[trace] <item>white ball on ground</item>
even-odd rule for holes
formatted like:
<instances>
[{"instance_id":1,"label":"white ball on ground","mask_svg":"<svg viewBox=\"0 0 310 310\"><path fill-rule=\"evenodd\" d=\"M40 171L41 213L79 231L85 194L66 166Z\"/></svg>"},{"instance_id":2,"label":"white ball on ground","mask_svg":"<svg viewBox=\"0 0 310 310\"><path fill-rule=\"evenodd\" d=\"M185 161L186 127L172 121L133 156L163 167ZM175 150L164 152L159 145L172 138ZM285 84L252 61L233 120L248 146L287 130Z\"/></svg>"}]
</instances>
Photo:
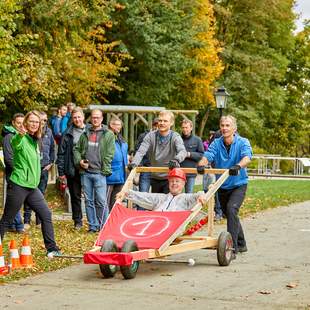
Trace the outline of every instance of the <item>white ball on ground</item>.
<instances>
[{"instance_id":1,"label":"white ball on ground","mask_svg":"<svg viewBox=\"0 0 310 310\"><path fill-rule=\"evenodd\" d=\"M195 264L195 260L193 258L189 258L188 261L188 265L190 266L194 266Z\"/></svg>"}]
</instances>

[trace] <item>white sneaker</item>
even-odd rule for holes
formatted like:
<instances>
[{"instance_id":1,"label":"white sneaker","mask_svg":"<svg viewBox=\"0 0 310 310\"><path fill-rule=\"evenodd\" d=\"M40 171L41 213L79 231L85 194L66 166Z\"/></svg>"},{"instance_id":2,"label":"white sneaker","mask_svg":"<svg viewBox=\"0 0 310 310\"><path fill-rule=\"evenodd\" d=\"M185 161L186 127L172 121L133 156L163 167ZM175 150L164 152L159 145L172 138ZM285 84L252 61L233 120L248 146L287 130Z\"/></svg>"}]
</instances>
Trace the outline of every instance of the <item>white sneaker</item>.
<instances>
[{"instance_id":1,"label":"white sneaker","mask_svg":"<svg viewBox=\"0 0 310 310\"><path fill-rule=\"evenodd\" d=\"M51 251L47 253L48 260L49 259L53 259L55 257L60 257L62 255L60 251L54 250L55 251Z\"/></svg>"},{"instance_id":2,"label":"white sneaker","mask_svg":"<svg viewBox=\"0 0 310 310\"><path fill-rule=\"evenodd\" d=\"M24 223L24 228L27 232L31 227L31 225L27 223L25 225Z\"/></svg>"}]
</instances>

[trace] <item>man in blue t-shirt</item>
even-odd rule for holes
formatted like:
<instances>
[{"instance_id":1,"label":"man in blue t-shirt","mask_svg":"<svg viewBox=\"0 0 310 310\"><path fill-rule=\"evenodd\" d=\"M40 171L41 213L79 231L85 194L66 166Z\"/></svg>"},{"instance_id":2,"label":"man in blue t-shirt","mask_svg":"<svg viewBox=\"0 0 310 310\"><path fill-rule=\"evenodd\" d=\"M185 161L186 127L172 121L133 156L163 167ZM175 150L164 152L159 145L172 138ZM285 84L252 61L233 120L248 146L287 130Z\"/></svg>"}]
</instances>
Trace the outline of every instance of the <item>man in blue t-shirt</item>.
<instances>
[{"instance_id":1,"label":"man in blue t-shirt","mask_svg":"<svg viewBox=\"0 0 310 310\"><path fill-rule=\"evenodd\" d=\"M245 197L247 187L248 179L246 167L250 162L252 157L252 149L248 139L242 137L236 134L237 126L236 119L230 115L222 116L220 120L220 128L222 135L220 138L214 140L213 142L205 153L203 159L199 162L199 166L197 169L199 173L204 173L204 166L209 163L213 163L215 168L225 169L229 169L229 173L230 177L224 182L218 191L219 198L222 209L227 219L227 230L232 236L235 254L239 252L246 252L247 250L246 242L241 224L239 220L238 213Z\"/></svg>"}]
</instances>

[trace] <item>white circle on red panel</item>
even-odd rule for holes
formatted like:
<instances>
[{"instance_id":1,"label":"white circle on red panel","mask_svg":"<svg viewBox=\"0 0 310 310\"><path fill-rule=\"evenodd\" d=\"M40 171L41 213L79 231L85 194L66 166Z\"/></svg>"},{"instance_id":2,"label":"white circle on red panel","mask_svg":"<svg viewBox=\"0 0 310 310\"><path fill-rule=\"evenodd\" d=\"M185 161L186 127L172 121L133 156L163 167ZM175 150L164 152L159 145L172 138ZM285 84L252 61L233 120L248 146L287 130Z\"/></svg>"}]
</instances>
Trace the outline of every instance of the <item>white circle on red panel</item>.
<instances>
[{"instance_id":1,"label":"white circle on red panel","mask_svg":"<svg viewBox=\"0 0 310 310\"><path fill-rule=\"evenodd\" d=\"M143 216L139 217L131 217L127 219L121 224L120 229L120 233L124 236L128 238L139 239L143 239L158 236L166 230L167 230L170 224L170 220L164 216Z\"/></svg>"}]
</instances>

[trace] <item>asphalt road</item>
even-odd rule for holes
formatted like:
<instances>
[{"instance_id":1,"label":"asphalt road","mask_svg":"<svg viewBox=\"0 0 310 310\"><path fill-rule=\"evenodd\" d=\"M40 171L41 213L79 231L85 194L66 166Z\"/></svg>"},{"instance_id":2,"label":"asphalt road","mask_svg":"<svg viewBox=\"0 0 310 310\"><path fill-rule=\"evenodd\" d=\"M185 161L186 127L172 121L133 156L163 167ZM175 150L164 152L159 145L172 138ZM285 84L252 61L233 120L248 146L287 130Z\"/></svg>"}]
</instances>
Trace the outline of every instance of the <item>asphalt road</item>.
<instances>
[{"instance_id":1,"label":"asphalt road","mask_svg":"<svg viewBox=\"0 0 310 310\"><path fill-rule=\"evenodd\" d=\"M21 309L26 310L45 309L156 309L267 309L310 309L310 201L285 207L280 207L242 220L248 244L249 252L240 255L227 267L220 267L217 262L215 250L200 250L175 256L169 258L186 262L190 258L196 259L196 266L191 267L184 263L147 263L141 264L136 279L124 281L120 273L114 279L103 279L96 265L78 265L54 272L44 274L6 285L0 287L0 309ZM226 226L216 225L217 234Z\"/></svg>"}]
</instances>

